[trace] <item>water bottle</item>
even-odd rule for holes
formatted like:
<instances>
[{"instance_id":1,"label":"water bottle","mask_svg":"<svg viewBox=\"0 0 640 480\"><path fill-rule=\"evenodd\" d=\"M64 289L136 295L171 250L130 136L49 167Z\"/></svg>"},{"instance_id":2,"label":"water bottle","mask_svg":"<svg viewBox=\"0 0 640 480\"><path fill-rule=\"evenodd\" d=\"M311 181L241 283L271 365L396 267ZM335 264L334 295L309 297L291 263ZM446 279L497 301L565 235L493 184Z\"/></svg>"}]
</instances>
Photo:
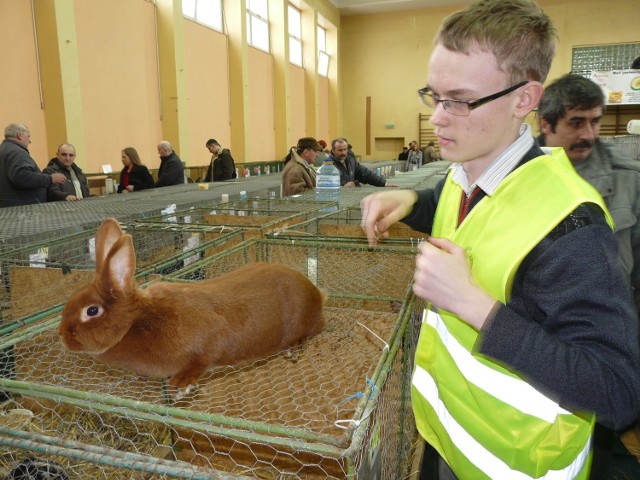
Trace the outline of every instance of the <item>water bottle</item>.
<instances>
[{"instance_id":1,"label":"water bottle","mask_svg":"<svg viewBox=\"0 0 640 480\"><path fill-rule=\"evenodd\" d=\"M333 163L332 158L326 158L317 173L316 180L316 200L325 202L338 202L340 198L340 173ZM330 206L321 209L321 212L333 212L338 210L337 203L335 206Z\"/></svg>"}]
</instances>

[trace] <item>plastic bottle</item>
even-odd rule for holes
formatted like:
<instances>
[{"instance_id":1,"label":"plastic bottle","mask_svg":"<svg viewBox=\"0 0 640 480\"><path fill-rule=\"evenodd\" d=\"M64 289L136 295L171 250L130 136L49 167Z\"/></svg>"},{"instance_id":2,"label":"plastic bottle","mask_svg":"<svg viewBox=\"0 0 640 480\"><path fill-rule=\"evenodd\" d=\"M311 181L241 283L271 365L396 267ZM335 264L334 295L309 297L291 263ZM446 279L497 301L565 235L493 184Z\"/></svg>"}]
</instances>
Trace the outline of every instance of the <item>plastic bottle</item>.
<instances>
[{"instance_id":1,"label":"plastic bottle","mask_svg":"<svg viewBox=\"0 0 640 480\"><path fill-rule=\"evenodd\" d=\"M326 158L317 173L316 180L316 200L326 202L339 202L340 196L340 173L333 163L332 158ZM338 210L338 204L321 209L322 212L333 212Z\"/></svg>"}]
</instances>

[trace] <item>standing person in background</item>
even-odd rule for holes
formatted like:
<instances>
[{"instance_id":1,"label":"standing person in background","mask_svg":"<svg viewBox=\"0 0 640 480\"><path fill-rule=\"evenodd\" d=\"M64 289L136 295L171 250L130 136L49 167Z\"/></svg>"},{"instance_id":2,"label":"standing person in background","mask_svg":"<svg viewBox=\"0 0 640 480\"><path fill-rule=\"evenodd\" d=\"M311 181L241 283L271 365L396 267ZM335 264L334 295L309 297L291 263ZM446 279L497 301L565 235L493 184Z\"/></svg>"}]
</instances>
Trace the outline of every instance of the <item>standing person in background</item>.
<instances>
[{"instance_id":1,"label":"standing person in background","mask_svg":"<svg viewBox=\"0 0 640 480\"><path fill-rule=\"evenodd\" d=\"M220 145L215 139L209 139L206 144L206 147L212 155L210 164L204 179L204 182L215 182L228 180L236 178L236 172L235 163L229 149L223 148Z\"/></svg>"},{"instance_id":2,"label":"standing person in background","mask_svg":"<svg viewBox=\"0 0 640 480\"><path fill-rule=\"evenodd\" d=\"M53 185L48 189L47 194L48 201L74 201L89 197L90 194L87 179L82 170L75 164L76 154L75 147L70 144L64 143L59 146L55 157L50 160L43 172L48 174L59 173L64 174L67 180L63 185Z\"/></svg>"},{"instance_id":3,"label":"standing person in background","mask_svg":"<svg viewBox=\"0 0 640 480\"><path fill-rule=\"evenodd\" d=\"M158 172L158 179L154 187L162 187L183 184L185 183L184 170L182 162L173 149L171 144L167 141L161 141L157 147L161 162Z\"/></svg>"},{"instance_id":4,"label":"standing person in background","mask_svg":"<svg viewBox=\"0 0 640 480\"><path fill-rule=\"evenodd\" d=\"M298 140L296 147L293 147L285 159L285 164L282 175L282 196L288 196L300 194L315 189L316 183L316 172L313 165L319 152L323 149L313 137L303 137Z\"/></svg>"},{"instance_id":5,"label":"standing person in background","mask_svg":"<svg viewBox=\"0 0 640 480\"><path fill-rule=\"evenodd\" d=\"M398 159L399 165L398 169L401 173L402 172L406 171L407 166L406 164L408 157L409 152L409 148L407 147L403 147L403 151L398 155Z\"/></svg>"},{"instance_id":6,"label":"standing person in background","mask_svg":"<svg viewBox=\"0 0 640 480\"><path fill-rule=\"evenodd\" d=\"M432 111L431 119L443 158L453 163L445 179L422 191L403 190L375 193L362 200L363 226L372 246L397 220L431 236L418 247L412 291L427 302L415 355L411 402L420 435L432 446L423 465L424 478L458 479L585 479L589 476L592 433L595 420L613 429L626 427L637 418L640 407L640 356L637 339L637 320L625 278L615 257L616 243L612 220L599 193L577 174L561 147L545 152L539 147L524 119L538 106L554 53L556 34L550 19L533 0L480 0L446 18L439 29L428 67L427 85L418 93Z\"/></svg>"},{"instance_id":7,"label":"standing person in background","mask_svg":"<svg viewBox=\"0 0 640 480\"><path fill-rule=\"evenodd\" d=\"M49 174L42 173L34 160L29 154L28 147L31 142L31 134L25 125L12 123L6 127L4 133L4 140L0 147L0 208L42 203L47 202L47 189L53 185L62 185L67 181L67 177L62 173L56 172Z\"/></svg>"},{"instance_id":8,"label":"standing person in background","mask_svg":"<svg viewBox=\"0 0 640 480\"><path fill-rule=\"evenodd\" d=\"M398 185L391 183L387 183L387 180L359 163L349 148L349 144L345 138L337 138L332 141L331 157L335 166L339 170L341 179L341 186L350 187L357 187L363 184L369 184L378 187L397 187Z\"/></svg>"},{"instance_id":9,"label":"standing person in background","mask_svg":"<svg viewBox=\"0 0 640 480\"><path fill-rule=\"evenodd\" d=\"M435 149L435 143L432 141L430 141L423 151L423 164L425 164L437 161L438 159L437 153Z\"/></svg>"},{"instance_id":10,"label":"standing person in background","mask_svg":"<svg viewBox=\"0 0 640 480\"><path fill-rule=\"evenodd\" d=\"M330 151L327 147L327 142L321 139L322 140L318 140L318 144L322 147L322 149L318 154L314 163L314 167L318 168L321 167L325 160L330 157Z\"/></svg>"},{"instance_id":11,"label":"standing person in background","mask_svg":"<svg viewBox=\"0 0 640 480\"><path fill-rule=\"evenodd\" d=\"M152 188L154 187L154 180L147 167L143 165L136 149L132 147L127 147L121 151L121 159L123 167L120 173L120 178L117 193L127 193Z\"/></svg>"},{"instance_id":12,"label":"standing person in background","mask_svg":"<svg viewBox=\"0 0 640 480\"><path fill-rule=\"evenodd\" d=\"M630 290L635 299L636 312L640 314L640 162L633 160L623 151L599 140L601 122L605 105L605 97L600 87L588 78L574 74L567 74L548 85L538 108L538 118L541 135L538 139L540 145L563 148L579 175L595 187L603 198L613 218L618 246L617 252L618 260L629 283ZM616 444L623 449L614 431L597 424L594 433L594 459L591 480L608 479L612 453Z\"/></svg>"},{"instance_id":13,"label":"standing person in background","mask_svg":"<svg viewBox=\"0 0 640 480\"><path fill-rule=\"evenodd\" d=\"M553 82L546 88L538 109L538 116L541 135L538 139L540 145L552 147L562 147L580 176L589 182L602 196L615 222L616 236L618 240L618 258L635 298L636 309L640 314L640 164L620 149L601 141L599 137L605 102L604 94L598 85L581 75L568 74Z\"/></svg>"},{"instance_id":14,"label":"standing person in background","mask_svg":"<svg viewBox=\"0 0 640 480\"><path fill-rule=\"evenodd\" d=\"M415 141L410 142L410 149L408 153L407 164L407 171L412 171L418 169L422 166L423 160L423 154L419 147L418 143Z\"/></svg>"}]
</instances>

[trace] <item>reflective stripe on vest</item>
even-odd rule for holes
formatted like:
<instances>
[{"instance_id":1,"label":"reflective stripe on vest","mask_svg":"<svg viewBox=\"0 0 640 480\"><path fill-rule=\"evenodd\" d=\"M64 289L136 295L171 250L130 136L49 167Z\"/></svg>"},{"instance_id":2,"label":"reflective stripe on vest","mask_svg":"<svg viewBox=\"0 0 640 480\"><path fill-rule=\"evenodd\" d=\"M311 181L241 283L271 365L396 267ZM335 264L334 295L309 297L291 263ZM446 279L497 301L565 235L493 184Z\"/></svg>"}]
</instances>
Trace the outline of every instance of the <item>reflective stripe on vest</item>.
<instances>
[{"instance_id":1,"label":"reflective stripe on vest","mask_svg":"<svg viewBox=\"0 0 640 480\"><path fill-rule=\"evenodd\" d=\"M416 366L412 381L413 385L432 406L453 444L457 445L477 468L490 478L497 479L530 480L534 479L559 480L575 478L585 465L589 457L590 441L587 441L572 463L559 470L549 470L543 477L534 477L513 469L485 448L460 425L450 413L440 399L438 388L432 376L420 366ZM558 414L565 414L569 413L525 382L499 373L478 362L448 331L438 314L432 311L424 310L428 324L436 329L440 338L446 345L458 367L467 373L467 378L500 400L519 410L552 423Z\"/></svg>"},{"instance_id":2,"label":"reflective stripe on vest","mask_svg":"<svg viewBox=\"0 0 640 480\"><path fill-rule=\"evenodd\" d=\"M412 399L417 426L422 436L435 447L460 479L513 478L583 479L588 477L590 439L593 425L593 414L569 412L522 380L516 373L484 356L472 353L479 333L450 312L440 311L426 316L416 352L416 367L413 380ZM527 162L506 177L493 195L482 198L458 228L457 221L462 189L447 177L434 220L433 235L448 238L469 253L474 281L502 303L508 303L514 276L526 255L557 225L582 203L596 203L606 212L603 202L595 190L578 176L562 150L557 148L552 153Z\"/></svg>"}]
</instances>

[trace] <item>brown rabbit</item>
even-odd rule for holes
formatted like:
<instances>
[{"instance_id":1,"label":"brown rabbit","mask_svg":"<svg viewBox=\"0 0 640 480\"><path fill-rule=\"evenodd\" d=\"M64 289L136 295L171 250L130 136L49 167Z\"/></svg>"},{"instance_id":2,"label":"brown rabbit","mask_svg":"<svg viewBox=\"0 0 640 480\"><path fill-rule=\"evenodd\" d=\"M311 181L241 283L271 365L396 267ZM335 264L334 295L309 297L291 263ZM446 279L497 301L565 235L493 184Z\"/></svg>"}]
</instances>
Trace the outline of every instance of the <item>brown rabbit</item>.
<instances>
[{"instance_id":1,"label":"brown rabbit","mask_svg":"<svg viewBox=\"0 0 640 480\"><path fill-rule=\"evenodd\" d=\"M80 288L65 305L58 333L65 347L71 351L88 353L105 363L126 368L140 375L154 377L171 377L170 384L182 389L193 385L208 367L250 362L298 345L305 339L318 333L325 327L322 312L324 294L301 273L281 264L251 263L212 280L190 283L157 282L144 289L137 287L134 277L136 260L131 236L123 233L116 219L108 218L100 226L96 235L96 276L94 282Z\"/></svg>"}]
</instances>

